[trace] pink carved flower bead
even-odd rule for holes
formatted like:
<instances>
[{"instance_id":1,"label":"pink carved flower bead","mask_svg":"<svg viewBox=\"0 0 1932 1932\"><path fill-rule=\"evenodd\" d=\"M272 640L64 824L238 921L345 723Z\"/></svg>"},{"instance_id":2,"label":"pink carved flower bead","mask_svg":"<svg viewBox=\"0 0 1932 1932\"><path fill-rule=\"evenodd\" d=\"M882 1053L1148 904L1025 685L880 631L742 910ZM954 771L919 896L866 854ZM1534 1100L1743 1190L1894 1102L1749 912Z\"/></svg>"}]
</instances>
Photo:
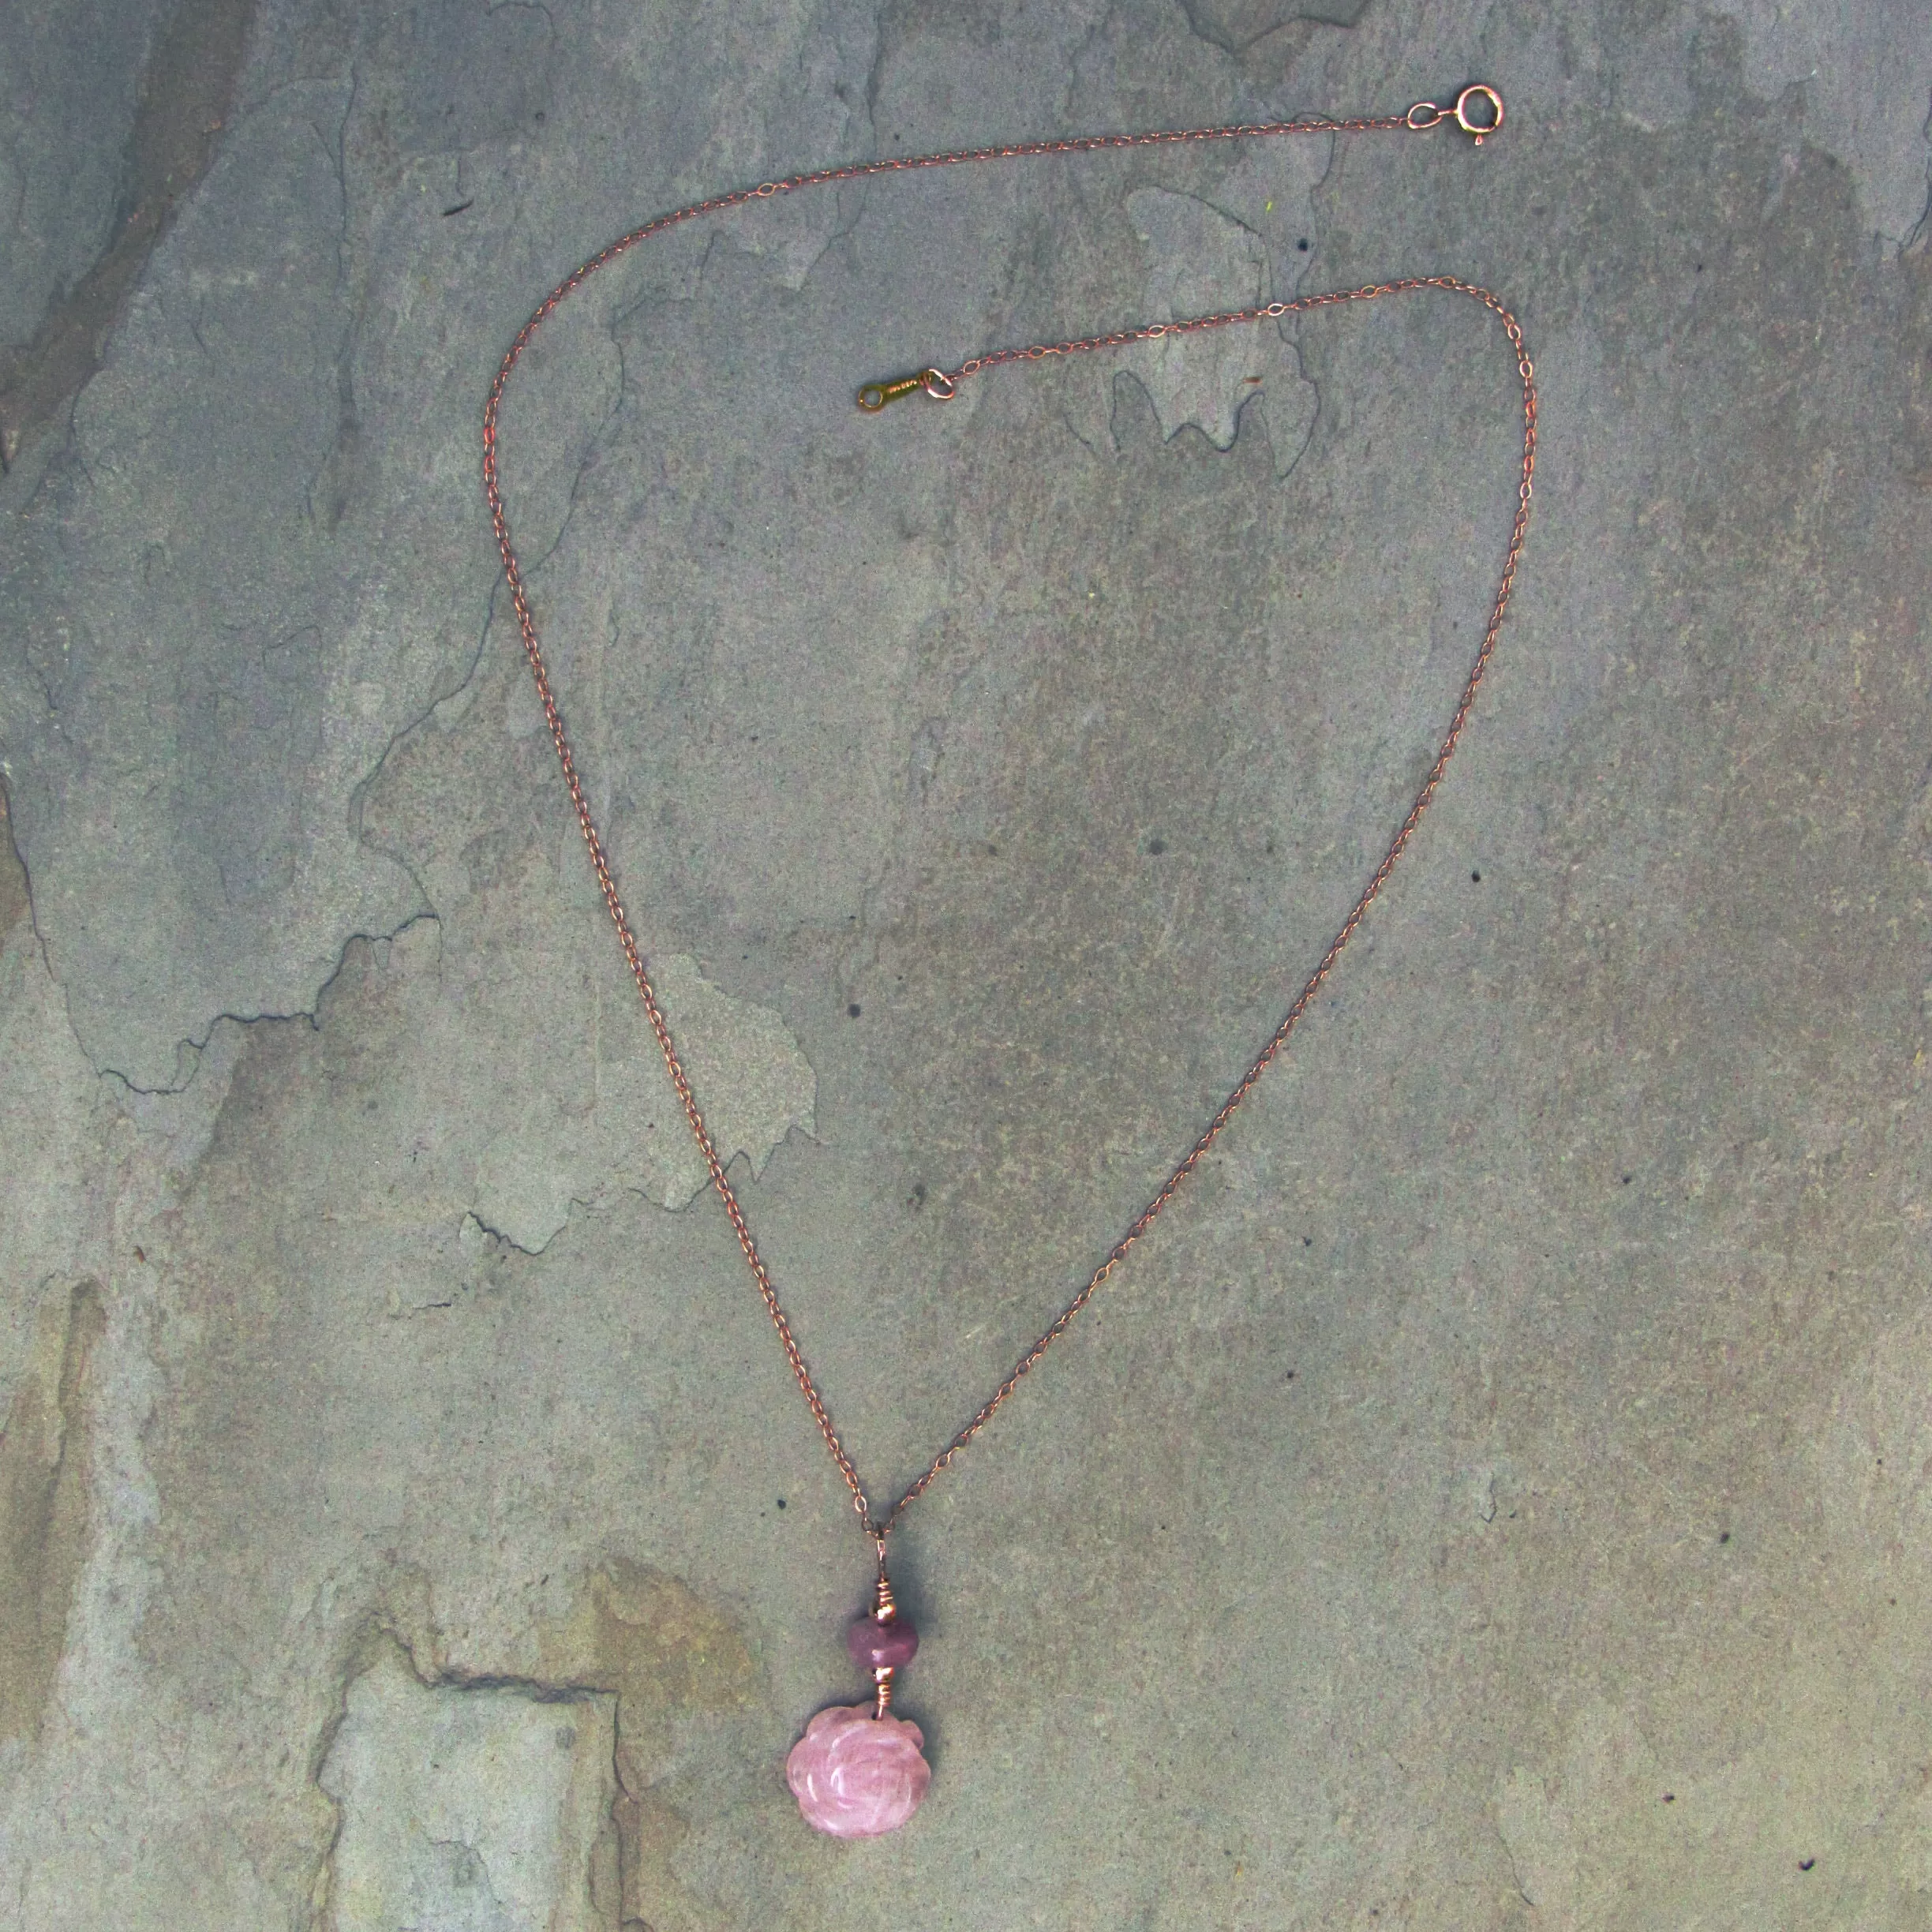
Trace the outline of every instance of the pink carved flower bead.
<instances>
[{"instance_id":1,"label":"pink carved flower bead","mask_svg":"<svg viewBox=\"0 0 1932 1932\"><path fill-rule=\"evenodd\" d=\"M807 1824L819 1831L841 1839L876 1837L893 1831L909 1820L926 1795L931 1772L923 1754L923 1734L916 1724L890 1715L874 1717L870 1703L826 1709L815 1715L787 1760L787 1780Z\"/></svg>"}]
</instances>

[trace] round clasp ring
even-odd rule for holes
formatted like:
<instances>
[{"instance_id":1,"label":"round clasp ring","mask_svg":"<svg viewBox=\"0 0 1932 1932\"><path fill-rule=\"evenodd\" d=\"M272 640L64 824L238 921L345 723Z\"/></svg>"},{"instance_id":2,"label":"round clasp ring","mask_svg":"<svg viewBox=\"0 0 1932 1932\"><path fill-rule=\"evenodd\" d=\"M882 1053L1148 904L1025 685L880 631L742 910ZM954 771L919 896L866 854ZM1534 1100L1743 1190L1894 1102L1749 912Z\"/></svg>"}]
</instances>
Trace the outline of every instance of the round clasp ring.
<instances>
[{"instance_id":1,"label":"round clasp ring","mask_svg":"<svg viewBox=\"0 0 1932 1932\"><path fill-rule=\"evenodd\" d=\"M1454 117L1461 129L1474 137L1478 144L1485 137L1500 130L1504 118L1503 103L1499 92L1485 84L1475 84L1465 88L1458 95L1454 106ZM1491 118L1486 123L1473 119L1470 114L1471 103L1486 103Z\"/></svg>"},{"instance_id":2,"label":"round clasp ring","mask_svg":"<svg viewBox=\"0 0 1932 1932\"><path fill-rule=\"evenodd\" d=\"M956 386L952 378L934 367L924 372L923 388L929 397L942 402L952 399L956 393Z\"/></svg>"}]
</instances>

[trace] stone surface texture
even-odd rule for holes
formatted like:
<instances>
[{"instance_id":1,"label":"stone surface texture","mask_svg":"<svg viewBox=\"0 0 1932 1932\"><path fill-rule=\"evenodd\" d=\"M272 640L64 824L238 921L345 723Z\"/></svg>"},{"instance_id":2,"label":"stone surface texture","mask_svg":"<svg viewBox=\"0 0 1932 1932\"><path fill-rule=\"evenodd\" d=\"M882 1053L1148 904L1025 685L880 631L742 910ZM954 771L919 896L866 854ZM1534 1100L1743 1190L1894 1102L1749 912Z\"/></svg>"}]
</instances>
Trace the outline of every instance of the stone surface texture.
<instances>
[{"instance_id":1,"label":"stone surface texture","mask_svg":"<svg viewBox=\"0 0 1932 1932\"><path fill-rule=\"evenodd\" d=\"M339 1807L340 1827L331 1859L330 1916L342 1932L384 1932L397 1926L447 1928L447 1932L511 1932L511 1928L544 1926L547 1932L597 1932L615 1902L614 1697L593 1694L567 1698L522 1687L423 1685L393 1646L354 1679L317 1784Z\"/></svg>"},{"instance_id":2,"label":"stone surface texture","mask_svg":"<svg viewBox=\"0 0 1932 1932\"><path fill-rule=\"evenodd\" d=\"M1932 1926L1932 28L1919 0L55 0L0 12L0 1923L27 1932ZM707 195L827 163L1045 134L1398 110L1480 77L1500 89L1508 125L1476 151L1443 133L1160 150L904 175L762 203L639 249L586 288L539 338L504 417L505 488L592 804L763 1250L862 1472L895 1496L985 1397L1151 1195L1276 1022L1400 819L1477 642L1515 489L1515 375L1496 326L1470 303L1410 295L1281 325L1012 369L871 418L851 406L859 383L1011 345L1257 297L1453 273L1496 287L1521 315L1544 415L1536 513L1517 603L1437 806L1290 1047L1129 1264L893 1540L899 1597L928 1639L901 1692L930 1743L930 1799L904 1831L859 1846L814 1834L783 1766L804 1721L852 1690L841 1634L873 1577L872 1557L683 1134L595 889L517 646L477 484L480 407L498 358L534 305L580 259L650 215ZM174 92L197 62L182 49L242 47L224 110Z\"/></svg>"}]
</instances>

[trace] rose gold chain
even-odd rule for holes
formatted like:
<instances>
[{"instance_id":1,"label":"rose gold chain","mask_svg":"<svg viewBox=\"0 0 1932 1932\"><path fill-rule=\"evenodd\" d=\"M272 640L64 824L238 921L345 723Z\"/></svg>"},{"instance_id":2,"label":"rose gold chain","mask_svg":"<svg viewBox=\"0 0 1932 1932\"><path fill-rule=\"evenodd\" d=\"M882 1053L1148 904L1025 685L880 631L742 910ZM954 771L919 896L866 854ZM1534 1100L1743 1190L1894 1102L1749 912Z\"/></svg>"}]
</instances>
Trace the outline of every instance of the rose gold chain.
<instances>
[{"instance_id":1,"label":"rose gold chain","mask_svg":"<svg viewBox=\"0 0 1932 1932\"><path fill-rule=\"evenodd\" d=\"M948 400L962 380L1008 363L1082 353L1425 289L1472 298L1497 316L1514 353L1522 388L1524 435L1515 517L1485 635L1435 760L1381 861L1277 1028L1181 1160L1067 1306L984 1403L882 1518L874 1518L866 1492L806 1362L676 1050L596 828L550 680L503 502L497 462L498 421L504 391L519 361L541 324L583 282L642 241L686 221L800 189L908 170L1137 147L1300 134L1427 130L1451 121L1480 143L1502 125L1503 103L1493 90L1481 84L1465 89L1451 107L1420 102L1404 115L1342 120L1324 118L1041 141L859 163L803 174L698 203L649 222L610 244L560 282L523 324L504 358L490 391L483 421L483 484L523 646L594 874L686 1118L796 1380L883 1567L885 1540L904 1511L970 1443L1097 1292L1190 1175L1293 1032L1385 883L1432 801L1457 746L1492 653L1514 585L1528 524L1537 441L1537 399L1532 364L1517 320L1494 293L1450 276L1415 277L1184 320L1152 324L1075 340L1006 349L860 391L861 406L871 410L914 391Z\"/></svg>"}]
</instances>

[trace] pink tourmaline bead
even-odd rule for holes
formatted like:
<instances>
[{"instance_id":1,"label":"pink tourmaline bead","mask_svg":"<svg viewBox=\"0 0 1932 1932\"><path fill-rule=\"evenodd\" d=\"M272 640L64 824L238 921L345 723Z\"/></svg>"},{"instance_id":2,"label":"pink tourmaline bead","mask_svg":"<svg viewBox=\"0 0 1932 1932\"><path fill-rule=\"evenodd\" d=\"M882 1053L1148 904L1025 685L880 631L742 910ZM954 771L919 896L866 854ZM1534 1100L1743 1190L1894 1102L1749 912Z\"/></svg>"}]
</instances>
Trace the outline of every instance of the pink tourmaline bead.
<instances>
[{"instance_id":1,"label":"pink tourmaline bead","mask_svg":"<svg viewBox=\"0 0 1932 1932\"><path fill-rule=\"evenodd\" d=\"M902 1668L913 1658L919 1642L915 1628L903 1616L882 1623L867 1616L856 1621L848 1631L848 1650L856 1665L869 1675L880 1667Z\"/></svg>"},{"instance_id":2,"label":"pink tourmaline bead","mask_svg":"<svg viewBox=\"0 0 1932 1932\"><path fill-rule=\"evenodd\" d=\"M917 1725L889 1715L876 1718L870 1705L824 1709L814 1717L787 1760L787 1780L807 1824L823 1833L845 1839L877 1837L898 1829L913 1814L926 1795L931 1773L923 1755L923 1735Z\"/></svg>"}]
</instances>

